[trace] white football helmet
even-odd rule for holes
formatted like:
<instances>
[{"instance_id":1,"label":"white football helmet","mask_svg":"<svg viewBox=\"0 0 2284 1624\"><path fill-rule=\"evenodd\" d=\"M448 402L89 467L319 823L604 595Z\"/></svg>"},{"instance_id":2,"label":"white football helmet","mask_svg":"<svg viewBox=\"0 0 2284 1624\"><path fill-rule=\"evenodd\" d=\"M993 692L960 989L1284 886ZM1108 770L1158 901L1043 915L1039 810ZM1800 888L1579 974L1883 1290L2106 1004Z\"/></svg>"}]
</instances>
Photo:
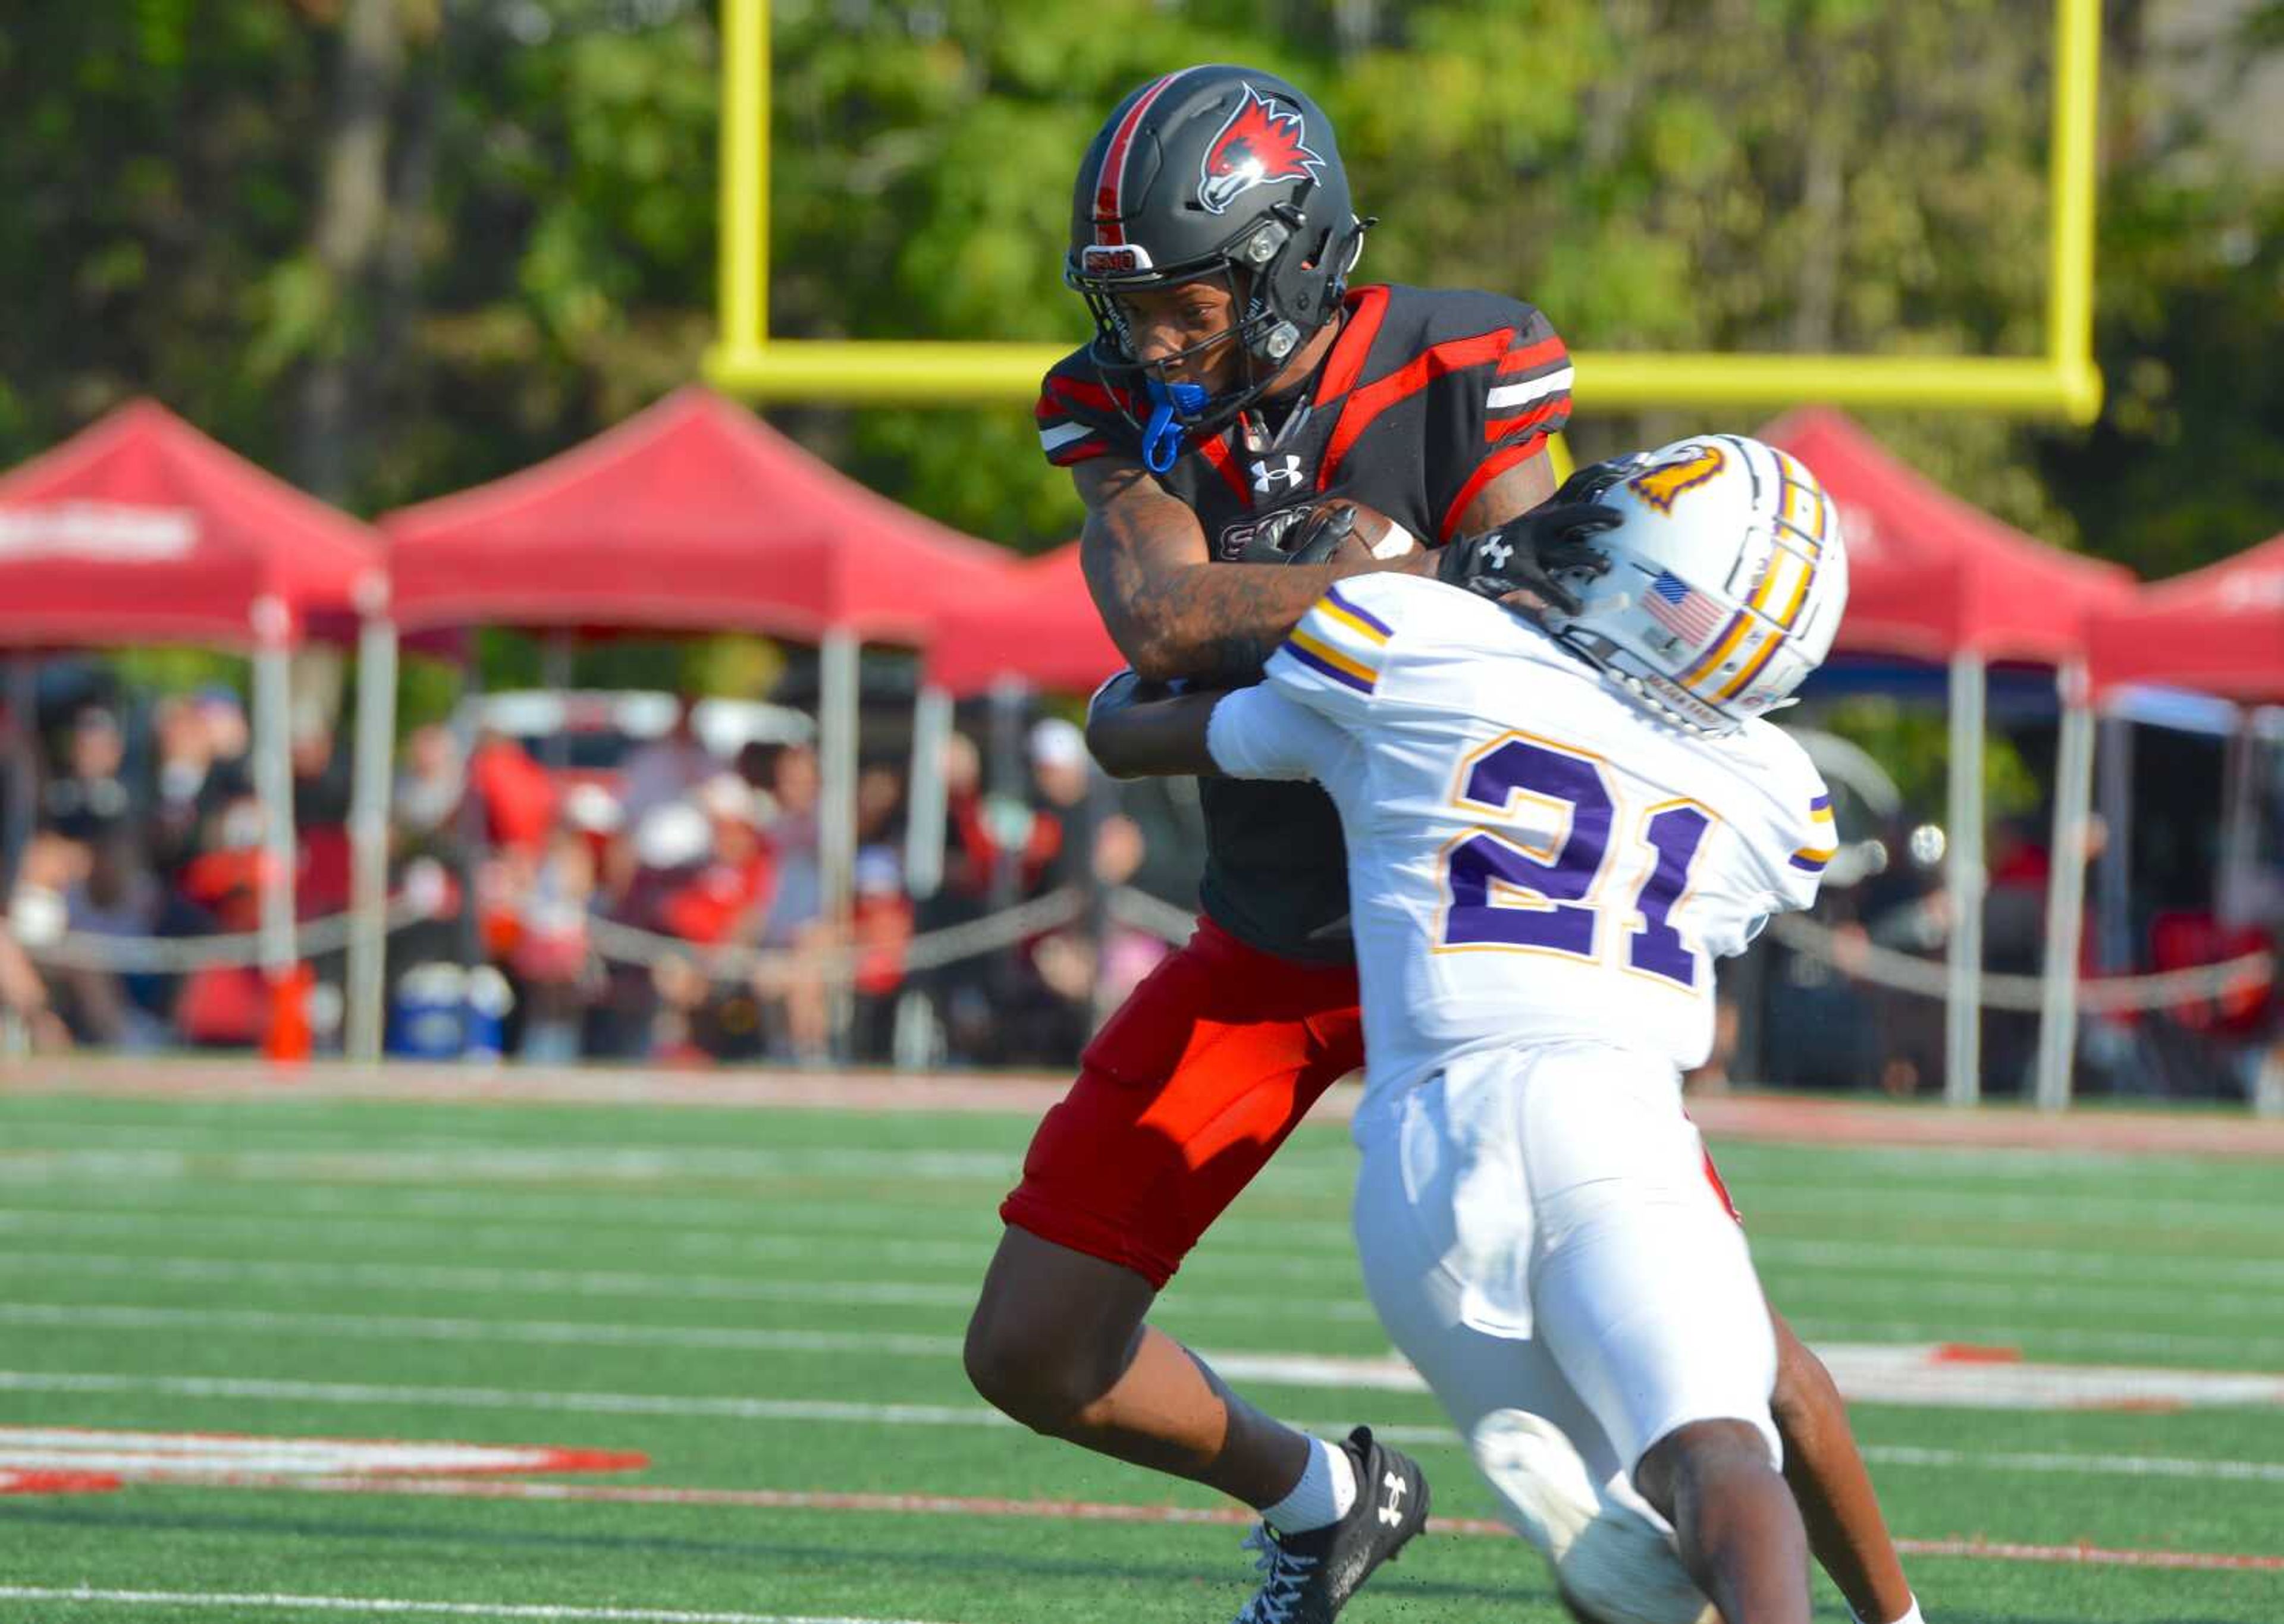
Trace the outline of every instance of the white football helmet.
<instances>
[{"instance_id":1,"label":"white football helmet","mask_svg":"<svg viewBox=\"0 0 2284 1624\"><path fill-rule=\"evenodd\" d=\"M1547 629L1639 699L1694 730L1721 734L1782 704L1827 655L1844 611L1848 588L1847 559L1835 507L1809 469L1787 453L1749 437L1717 433L1678 441L1635 459L1626 475L1597 499L1623 513L1623 522L1588 542L1609 565L1601 573L1572 572L1561 577L1584 600L1578 615L1548 619Z\"/></svg>"}]
</instances>

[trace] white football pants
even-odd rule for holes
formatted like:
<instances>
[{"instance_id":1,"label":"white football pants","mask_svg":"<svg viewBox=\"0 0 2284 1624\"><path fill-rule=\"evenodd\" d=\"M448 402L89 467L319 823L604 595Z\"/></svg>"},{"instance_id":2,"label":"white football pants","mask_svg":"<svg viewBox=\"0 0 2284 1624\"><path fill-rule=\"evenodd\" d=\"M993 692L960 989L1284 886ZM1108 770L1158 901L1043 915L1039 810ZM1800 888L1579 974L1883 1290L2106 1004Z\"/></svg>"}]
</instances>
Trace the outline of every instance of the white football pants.
<instances>
[{"instance_id":1,"label":"white football pants","mask_svg":"<svg viewBox=\"0 0 2284 1624\"><path fill-rule=\"evenodd\" d=\"M1777 1365L1772 1325L1740 1230L1713 1187L1701 1138L1682 1112L1678 1074L1664 1061L1596 1044L1568 1044L1468 1055L1404 1097L1364 1143L1352 1219L1365 1280L1387 1332L1428 1381L1466 1440L1495 1411L1521 1410L1545 1419L1573 1442L1600 1494L1641 1509L1630 1473L1650 1446L1687 1422L1729 1417L1755 1425L1779 1465L1782 1450L1769 1408Z\"/></svg>"}]
</instances>

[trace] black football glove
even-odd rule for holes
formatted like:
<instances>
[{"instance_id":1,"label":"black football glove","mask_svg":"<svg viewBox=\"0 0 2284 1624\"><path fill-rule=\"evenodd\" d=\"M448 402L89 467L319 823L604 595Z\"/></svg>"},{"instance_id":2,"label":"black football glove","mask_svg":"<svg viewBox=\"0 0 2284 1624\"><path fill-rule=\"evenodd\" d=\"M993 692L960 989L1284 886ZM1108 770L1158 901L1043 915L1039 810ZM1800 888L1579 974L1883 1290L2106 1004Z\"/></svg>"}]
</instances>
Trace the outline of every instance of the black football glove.
<instances>
[{"instance_id":1,"label":"black football glove","mask_svg":"<svg viewBox=\"0 0 2284 1624\"><path fill-rule=\"evenodd\" d=\"M1646 453L1635 452L1576 468L1552 496L1550 505L1598 502L1605 493L1647 465L1648 459Z\"/></svg>"},{"instance_id":2,"label":"black football glove","mask_svg":"<svg viewBox=\"0 0 2284 1624\"><path fill-rule=\"evenodd\" d=\"M1436 561L1437 578L1496 600L1519 591L1530 593L1547 607L1567 615L1578 613L1583 601L1556 577L1567 571L1582 571L1596 576L1607 572L1608 561L1592 543L1592 538L1623 522L1619 511L1591 502L1556 502L1543 505L1481 535L1454 540L1442 549Z\"/></svg>"},{"instance_id":3,"label":"black football glove","mask_svg":"<svg viewBox=\"0 0 2284 1624\"><path fill-rule=\"evenodd\" d=\"M1295 506L1268 515L1258 523L1237 555L1236 562L1310 565L1328 562L1354 532L1357 513L1351 504L1341 502Z\"/></svg>"}]
</instances>

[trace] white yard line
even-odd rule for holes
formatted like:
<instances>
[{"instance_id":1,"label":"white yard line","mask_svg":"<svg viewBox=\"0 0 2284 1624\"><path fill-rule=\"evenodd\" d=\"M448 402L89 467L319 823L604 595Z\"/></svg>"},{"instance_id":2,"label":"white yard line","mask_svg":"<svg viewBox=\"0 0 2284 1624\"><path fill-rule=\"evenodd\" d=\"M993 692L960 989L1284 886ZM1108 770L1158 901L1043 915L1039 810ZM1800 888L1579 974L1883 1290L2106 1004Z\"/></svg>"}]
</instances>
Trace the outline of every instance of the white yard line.
<instances>
[{"instance_id":1,"label":"white yard line","mask_svg":"<svg viewBox=\"0 0 2284 1624\"><path fill-rule=\"evenodd\" d=\"M2098 1249L2023 1248L1996 1243L1988 1246L1849 1239L1819 1240L1754 1235L1748 1220L1748 1232L1756 1261L1796 1268L1857 1274L1875 1267L1916 1278L1962 1273L2048 1277L2060 1275L2106 1280L2121 1277L2154 1276L2169 1282L2284 1284L2284 1260L2215 1258L2208 1256L2116 1252Z\"/></svg>"},{"instance_id":2,"label":"white yard line","mask_svg":"<svg viewBox=\"0 0 2284 1624\"><path fill-rule=\"evenodd\" d=\"M1837 1268L1818 1291L1851 1300L1921 1306L2089 1308L2116 1311L2140 1308L2167 1317L2178 1315L2178 1286L2132 1286L2097 1278L2009 1282L1882 1277ZM826 1234L822 1236L664 1223L645 1245L655 1253L682 1257L809 1258L838 1247L863 1253L867 1260L911 1264L971 1265L979 1275L992 1242L983 1234L965 1241ZM537 1241L577 1251L583 1231L564 1227L574 1220L487 1214L484 1222L425 1213L394 1214L314 1214L295 1222L298 1236L367 1249L376 1245L434 1244L432 1230L447 1228L454 1250L530 1253ZM0 1236L142 1236L273 1239L278 1231L278 1214L214 1214L193 1209L129 1212L0 1208ZM1247 1275L1348 1286L1357 1277L1352 1251L1307 1256L1216 1246L1202 1255L1204 1267L1242 1263ZM2273 1293L2202 1292L2197 1310L2204 1318L2272 1320L2278 1309ZM1763 1256L1783 1254L1780 1245L1757 1248Z\"/></svg>"},{"instance_id":3,"label":"white yard line","mask_svg":"<svg viewBox=\"0 0 2284 1624\"><path fill-rule=\"evenodd\" d=\"M296 1179L365 1182L513 1182L637 1181L832 1175L1012 1183L1020 1169L1020 1152L850 1150L759 1151L700 1147L619 1145L531 1150L503 1145L425 1150L184 1150L40 1149L0 1150L0 1182L113 1177L126 1179Z\"/></svg>"},{"instance_id":4,"label":"white yard line","mask_svg":"<svg viewBox=\"0 0 2284 1624\"><path fill-rule=\"evenodd\" d=\"M274 1378L0 1370L0 1392L159 1394L171 1397L309 1405L399 1406L525 1410L572 1414L613 1414L711 1417L755 1421L995 1427L1014 1424L984 1406L874 1405L814 1401L779 1401L736 1396L694 1396L598 1392L551 1392L483 1387L314 1382Z\"/></svg>"},{"instance_id":5,"label":"white yard line","mask_svg":"<svg viewBox=\"0 0 2284 1624\"><path fill-rule=\"evenodd\" d=\"M1000 1232L994 1198L910 1203L867 1192L846 1200L787 1198L758 1188L751 1196L699 1197L665 1193L645 1187L592 1186L570 1198L525 1188L450 1189L287 1186L261 1191L259 1212L242 1212L171 1200L178 1181L139 1186L121 1183L101 1191L102 1202L70 1206L22 1206L0 1199L0 1211L42 1213L87 1211L213 1213L223 1218L255 1218L275 1226L279 1214L333 1214L376 1221L406 1215L668 1228L725 1221L742 1225L765 1222L770 1230L789 1234L872 1237L968 1230L980 1246L994 1244ZM1354 1241L1345 1215L1314 1222L1267 1221L1239 1216L1224 1226L1254 1242L1278 1241L1279 1252L1224 1247L1216 1240L1202 1256L1265 1258L1302 1251L1325 1260L1352 1261ZM376 1211L358 1204L383 1200L398 1212Z\"/></svg>"},{"instance_id":6,"label":"white yard line","mask_svg":"<svg viewBox=\"0 0 2284 1624\"><path fill-rule=\"evenodd\" d=\"M725 1275L399 1264L350 1261L327 1262L92 1253L0 1251L0 1274L86 1274L111 1277L348 1285L488 1294L519 1292L536 1295L825 1303L858 1306L970 1308L977 1289L973 1283L782 1281ZM1171 1317L1222 1317L1257 1321L1262 1310L1258 1293L1220 1294L1184 1289L1167 1302ZM1347 1299L1306 1304L1307 1311L1323 1319L1355 1323L1377 1323L1369 1304Z\"/></svg>"},{"instance_id":7,"label":"white yard line","mask_svg":"<svg viewBox=\"0 0 2284 1624\"><path fill-rule=\"evenodd\" d=\"M314 1405L428 1407L711 1417L764 1423L992 1427L1008 1424L999 1413L983 1405L879 1404L838 1401L356 1383L322 1382L279 1378L0 1370L0 1392L153 1394L181 1398ZM1828 1349L1844 1391L1857 1400L1966 1408L2024 1409L2284 1405L2284 1377L2108 1368L1945 1362L1934 1349L1842 1347ZM1217 1368L1240 1381L1301 1388L1420 1392L1419 1378L1398 1360L1255 1355L1215 1355ZM2136 1459L2125 1456L1980 1454L1959 1457L2000 1471L2075 1470L2040 1463ZM1379 1429L1394 1441L1449 1442L1443 1427L1396 1425ZM2213 1468L2213 1477L2266 1480L2240 1465ZM1951 1456L1936 1451L1894 1457L1898 1464L1926 1464ZM2167 1475L2120 1468L2108 1475Z\"/></svg>"},{"instance_id":8,"label":"white yard line","mask_svg":"<svg viewBox=\"0 0 2284 1624\"><path fill-rule=\"evenodd\" d=\"M614 1216L589 1211L559 1219L478 1214L479 1222L440 1214L345 1215L322 1214L297 1215L293 1228L298 1236L366 1250L377 1245L434 1247L441 1228L454 1251L492 1250L526 1255L543 1246L581 1252L597 1230L621 1227ZM868 1261L969 1265L979 1280L997 1236L981 1232L967 1239L921 1239L840 1231L810 1234L653 1222L642 1240L646 1253L695 1257L807 1258L836 1249L862 1253ZM0 1208L0 1237L81 1235L274 1240L281 1229L279 1214L214 1214L193 1209L113 1211ZM1352 1247L1300 1256L1266 1251L1216 1250L1213 1262L1242 1263L1247 1276L1355 1282L1356 1267Z\"/></svg>"},{"instance_id":9,"label":"white yard line","mask_svg":"<svg viewBox=\"0 0 2284 1624\"><path fill-rule=\"evenodd\" d=\"M408 1615L539 1620L577 1620L595 1624L924 1624L919 1620L642 1608L595 1607L562 1604L520 1604L306 1595L126 1590L79 1587L61 1589L0 1584L0 1599L62 1604L229 1609L263 1609L403 1616Z\"/></svg>"},{"instance_id":10,"label":"white yard line","mask_svg":"<svg viewBox=\"0 0 2284 1624\"><path fill-rule=\"evenodd\" d=\"M511 1343L583 1347L641 1347L771 1352L868 1354L938 1359L956 1358L963 1346L960 1337L727 1327L635 1325L610 1323L503 1320L0 1301L0 1324L119 1330L234 1330L356 1342L382 1338L427 1341ZM4 1437L0 1437L0 1458L5 1458Z\"/></svg>"}]
</instances>

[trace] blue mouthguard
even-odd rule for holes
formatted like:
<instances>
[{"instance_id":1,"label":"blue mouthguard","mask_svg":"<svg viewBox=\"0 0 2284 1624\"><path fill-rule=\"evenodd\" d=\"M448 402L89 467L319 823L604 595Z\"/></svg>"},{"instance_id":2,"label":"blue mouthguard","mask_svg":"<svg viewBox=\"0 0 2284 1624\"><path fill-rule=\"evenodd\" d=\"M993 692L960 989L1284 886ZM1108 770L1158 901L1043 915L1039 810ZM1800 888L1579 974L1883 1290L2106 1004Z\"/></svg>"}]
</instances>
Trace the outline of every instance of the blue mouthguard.
<instances>
[{"instance_id":1,"label":"blue mouthguard","mask_svg":"<svg viewBox=\"0 0 2284 1624\"><path fill-rule=\"evenodd\" d=\"M1208 393L1202 386L1188 383L1166 384L1153 375L1145 379L1146 390L1153 409L1144 431L1143 451L1146 466L1154 474L1168 472L1182 451L1185 428L1176 414L1194 416L1203 411L1209 400Z\"/></svg>"}]
</instances>

